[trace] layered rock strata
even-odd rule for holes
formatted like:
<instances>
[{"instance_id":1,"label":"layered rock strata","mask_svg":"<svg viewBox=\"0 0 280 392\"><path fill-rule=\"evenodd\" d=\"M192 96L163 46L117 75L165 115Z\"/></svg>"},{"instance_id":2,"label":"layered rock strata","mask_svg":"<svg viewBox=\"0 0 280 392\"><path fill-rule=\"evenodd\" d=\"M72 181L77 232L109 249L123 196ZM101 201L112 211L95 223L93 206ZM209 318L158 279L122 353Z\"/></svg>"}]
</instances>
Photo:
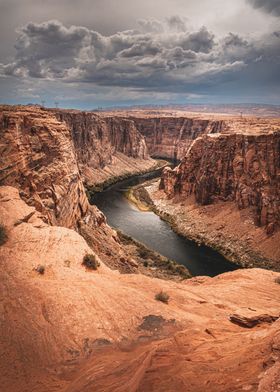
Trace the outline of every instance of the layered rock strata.
<instances>
[{"instance_id":1,"label":"layered rock strata","mask_svg":"<svg viewBox=\"0 0 280 392\"><path fill-rule=\"evenodd\" d=\"M279 359L280 346L279 325L279 301L280 285L275 281L279 274L257 269L234 271L214 278L198 277L180 283L156 279L138 274L123 275L106 267L101 257L98 271L87 271L82 264L85 253L91 253L98 257L79 234L73 230L46 224L34 207L26 205L15 188L4 186L0 188L0 216L5 222L8 238L6 243L0 247L0 282L1 304L0 343L1 354L0 363L1 387L3 391L16 392L48 392L131 391L200 392L206 389L211 392L256 391L260 392L277 390L280 378ZM251 329L230 322L233 314L238 315L239 319L257 320ZM168 304L156 301L155 296L161 289L171 296ZM44 274L38 273L38 265L44 266Z\"/></svg>"},{"instance_id":2,"label":"layered rock strata","mask_svg":"<svg viewBox=\"0 0 280 392\"><path fill-rule=\"evenodd\" d=\"M18 188L21 196L30 206L34 206L46 223L67 227L73 227L80 231L94 250L101 256L106 264L112 268L126 273L139 271L156 276L163 277L176 278L176 274L171 275L168 271L154 265L150 268L144 268L142 259L138 256L138 244L126 246L122 243L116 231L109 227L103 214L94 205L90 207L83 182L111 179L112 173L116 176L133 174L138 171L147 170L156 164L153 160L147 158L144 140L130 121L108 120L108 124L96 116L89 113L44 110L37 107L17 107L5 106L0 113L0 185L8 185ZM107 165L108 161L112 163L113 168ZM155 259L160 259L159 255L154 255ZM118 133L117 125L121 126Z\"/></svg>"},{"instance_id":3,"label":"layered rock strata","mask_svg":"<svg viewBox=\"0 0 280 392\"><path fill-rule=\"evenodd\" d=\"M147 155L147 149L144 139L135 127L132 121L110 118L102 119L93 114L74 111L57 111L45 110L35 107L11 107L5 106L0 113L0 184L17 186L27 203L36 206L37 210L43 213L49 222L69 227L75 225L78 220L86 215L89 207L84 187L83 182L93 185L97 182L108 179L112 174L116 176L135 173L150 169L156 163Z\"/></svg>"},{"instance_id":4,"label":"layered rock strata","mask_svg":"<svg viewBox=\"0 0 280 392\"><path fill-rule=\"evenodd\" d=\"M89 187L99 182L105 181L111 177L115 177L143 170L149 170L155 163L149 157L147 147L143 136L138 132L133 121L128 119L109 117L102 118L95 114L90 112L86 112L61 110L52 111L58 120L67 125L71 132L74 145L81 174Z\"/></svg>"},{"instance_id":5,"label":"layered rock strata","mask_svg":"<svg viewBox=\"0 0 280 392\"><path fill-rule=\"evenodd\" d=\"M176 198L180 200L184 200L193 195L196 202L201 205L208 205L220 201L233 201L240 210L248 208L252 211L255 224L259 226L266 226L269 235L280 225L280 131L268 134L250 135L239 134L227 135L218 134L206 135L197 139L181 163L173 170L166 168L163 174L160 186L170 198Z\"/></svg>"},{"instance_id":6,"label":"layered rock strata","mask_svg":"<svg viewBox=\"0 0 280 392\"><path fill-rule=\"evenodd\" d=\"M144 117L131 117L140 133L144 136L149 152L151 156L171 159L176 161L182 159L195 139L203 134L220 132L224 129L225 123L221 120L214 121L205 119L199 119L184 117L160 117L156 118Z\"/></svg>"},{"instance_id":7,"label":"layered rock strata","mask_svg":"<svg viewBox=\"0 0 280 392\"><path fill-rule=\"evenodd\" d=\"M68 127L44 110L28 108L16 108L11 107L0 112L0 185L11 185L17 187L20 191L22 196L27 203L35 206L45 217L48 222L68 227L74 226L80 218L86 216L89 206L79 170L73 143Z\"/></svg>"}]
</instances>

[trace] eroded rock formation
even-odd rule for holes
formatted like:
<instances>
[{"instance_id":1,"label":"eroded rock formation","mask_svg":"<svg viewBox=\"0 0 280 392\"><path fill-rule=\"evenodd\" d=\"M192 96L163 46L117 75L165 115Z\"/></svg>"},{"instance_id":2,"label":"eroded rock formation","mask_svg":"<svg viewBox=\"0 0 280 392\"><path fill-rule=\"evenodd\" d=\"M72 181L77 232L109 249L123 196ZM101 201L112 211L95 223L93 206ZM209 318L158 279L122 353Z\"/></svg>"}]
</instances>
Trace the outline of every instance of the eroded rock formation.
<instances>
[{"instance_id":1,"label":"eroded rock formation","mask_svg":"<svg viewBox=\"0 0 280 392\"><path fill-rule=\"evenodd\" d=\"M148 160L149 156L144 138L137 130L133 120L110 117L102 118L93 113L87 112L60 110L55 110L54 113L58 120L66 124L71 131L73 141L81 173L87 183L94 184L98 175L97 171L113 163L114 158L119 157L120 161L123 154L124 160L128 157L133 159L126 162L128 166L133 163L134 159L144 160ZM121 163L114 162L115 166ZM137 171L137 160L135 164ZM121 166L118 171L121 172Z\"/></svg>"},{"instance_id":2,"label":"eroded rock formation","mask_svg":"<svg viewBox=\"0 0 280 392\"><path fill-rule=\"evenodd\" d=\"M230 135L222 134L206 135L197 139L181 163L173 170L165 168L160 186L170 198L176 197L182 200L194 195L196 202L202 205L208 205L219 200L226 201L234 201L239 209L250 208L253 212L255 224L267 227L267 232L271 234L276 226L280 224L280 132L255 135L234 134Z\"/></svg>"},{"instance_id":3,"label":"eroded rock formation","mask_svg":"<svg viewBox=\"0 0 280 392\"><path fill-rule=\"evenodd\" d=\"M156 163L147 156L144 139L136 129L131 121L109 118L105 121L93 114L71 111L44 110L38 107L10 106L3 106L0 112L0 185L8 185L16 187L20 192L21 196L30 206L34 206L46 223L67 227L74 227L80 231L94 250L101 256L107 265L122 272L137 272L139 269L137 257L132 256L137 251L131 246L125 247L120 241L116 232L106 224L106 220L103 214L94 206L89 205L84 183L92 184L109 178L113 175L117 176L130 174L151 168ZM144 268L143 272L152 273ZM161 273L158 268L156 275Z\"/></svg>"},{"instance_id":4,"label":"eroded rock formation","mask_svg":"<svg viewBox=\"0 0 280 392\"><path fill-rule=\"evenodd\" d=\"M154 157L168 158L174 160L181 160L185 155L194 140L203 134L220 132L224 127L224 121L220 120L215 121L200 119L196 119L184 117L159 117L157 118L143 117L132 118L137 128L145 138L146 143L150 154Z\"/></svg>"},{"instance_id":5,"label":"eroded rock formation","mask_svg":"<svg viewBox=\"0 0 280 392\"><path fill-rule=\"evenodd\" d=\"M17 187L26 201L36 207L38 211L42 212L51 223L70 227L76 224L78 220L86 215L89 205L82 182L86 181L93 185L99 178L99 172L103 170L114 161L116 174L131 173L152 167L154 162L148 159L147 149L144 139L135 127L132 121L112 118L102 119L91 113L86 113L75 111L54 111L31 107L11 107L5 106L0 113L0 185L12 185ZM110 168L101 178L111 176Z\"/></svg>"},{"instance_id":6,"label":"eroded rock formation","mask_svg":"<svg viewBox=\"0 0 280 392\"><path fill-rule=\"evenodd\" d=\"M0 112L0 184L11 185L16 187L20 190L22 197L44 215L48 222L69 227L74 226L79 219L86 215L89 206L79 171L72 139L68 127L59 121L52 115L44 110L28 108L16 108L11 107Z\"/></svg>"},{"instance_id":7,"label":"eroded rock formation","mask_svg":"<svg viewBox=\"0 0 280 392\"><path fill-rule=\"evenodd\" d=\"M243 390L272 392L278 388L280 379L279 356L280 349L279 322L279 273L257 269L235 271L214 278L198 277L183 282L155 279L141 274L122 274L107 267L106 263L124 272L137 272L138 265L130 259L116 232L107 226L103 214L88 203L82 181L115 159L139 160L146 157L143 140L131 122L108 119L99 120L96 116L42 110L38 108L6 108L2 111L0 121L0 223L5 225L6 234L5 241L0 247L0 289L1 295L0 350L0 378L2 391L17 392L69 392L150 391L229 392ZM229 142L230 149L210 154L218 166L217 175L210 163L205 163L198 151L193 176L205 167L220 186L212 199L212 181L205 194L203 183L198 186L198 194L214 203L215 198L229 197L235 199L235 193L230 193L222 178L233 180L236 176L250 187L259 187L266 178L264 191L279 189L273 182L278 175L279 163L272 153L279 144L278 138L273 143L266 138L259 144ZM163 186L170 185L170 195L196 195L194 181L186 165L187 157L174 172L165 172ZM255 320L255 316L269 314L274 322L253 323L252 328L246 329L231 322L229 318L235 313L248 321ZM87 271L82 263L86 253L93 254L102 264L97 271ZM243 156L242 167L248 168L246 175L235 171L235 149ZM155 295L161 291L167 292L171 296L168 304L155 301ZM194 188L175 187L181 174ZM210 145L220 138L207 138ZM71 228L78 226L83 237ZM263 163L269 155L269 169ZM44 273L39 273L38 266L43 267ZM123 129L118 134L118 125ZM249 175L252 166L254 175ZM88 176L80 170L87 170ZM258 157L256 166L254 156Z\"/></svg>"},{"instance_id":8,"label":"eroded rock formation","mask_svg":"<svg viewBox=\"0 0 280 392\"><path fill-rule=\"evenodd\" d=\"M51 226L42 221L41 214L21 200L16 188L0 186L0 215L7 225L8 241L0 247L0 282L1 304L0 343L1 352L0 367L1 387L3 391L16 392L52 392L56 391L81 392L137 391L141 392L156 391L200 392L206 389L210 392L255 391L273 391L272 386L279 385L279 320L270 325L265 323L246 329L230 322L229 315L236 313L248 318L267 313L278 316L280 285L274 279L280 274L257 269L235 271L214 278L198 277L179 283L151 278L140 274L123 275L106 267L101 257L101 267L96 271L87 271L82 264L84 254L94 252L76 231L62 227ZM156 301L154 297L161 289L169 293L170 300L168 305ZM45 266L44 275L36 271L38 264Z\"/></svg>"}]
</instances>

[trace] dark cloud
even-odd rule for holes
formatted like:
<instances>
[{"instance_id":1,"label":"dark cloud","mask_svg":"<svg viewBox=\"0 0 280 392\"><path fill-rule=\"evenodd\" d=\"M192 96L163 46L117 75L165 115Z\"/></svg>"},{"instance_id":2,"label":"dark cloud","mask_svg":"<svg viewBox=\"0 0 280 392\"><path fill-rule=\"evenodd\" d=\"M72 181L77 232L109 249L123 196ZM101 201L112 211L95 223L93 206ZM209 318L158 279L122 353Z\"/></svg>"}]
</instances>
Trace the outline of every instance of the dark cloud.
<instances>
[{"instance_id":1,"label":"dark cloud","mask_svg":"<svg viewBox=\"0 0 280 392\"><path fill-rule=\"evenodd\" d=\"M259 8L266 12L273 14L277 16L280 16L280 4L279 0L246 0L255 8Z\"/></svg>"},{"instance_id":2,"label":"dark cloud","mask_svg":"<svg viewBox=\"0 0 280 392\"><path fill-rule=\"evenodd\" d=\"M186 18L182 18L176 15L166 19L168 23L168 24L171 29L178 32L185 32L187 29L187 25L186 27L187 20Z\"/></svg>"},{"instance_id":3,"label":"dark cloud","mask_svg":"<svg viewBox=\"0 0 280 392\"><path fill-rule=\"evenodd\" d=\"M69 69L76 64L75 58L80 55L81 50L86 46L86 42L90 40L87 29L82 27L74 27L66 28L60 23L56 21L52 21L39 24L30 23L19 30L19 37L15 45L16 51L15 61L5 66L4 69L7 75L23 76L27 75L31 77L45 78L50 77L64 77L65 73L65 64Z\"/></svg>"},{"instance_id":4,"label":"dark cloud","mask_svg":"<svg viewBox=\"0 0 280 392\"><path fill-rule=\"evenodd\" d=\"M231 85L231 89L260 86L274 89L279 86L280 44L280 35L277 31L257 39L247 38L231 32L223 37L217 37L205 27L190 30L187 20L179 17L172 17L161 21L156 19L140 20L137 28L123 31L107 36L86 27L76 26L67 27L58 21L49 21L41 23L29 23L18 30L18 38L15 46L16 52L14 59L8 63L0 65L0 76L14 78L52 83L56 81L63 85L73 85L82 91L90 87L96 91L115 89L121 88L126 91L174 94L183 94L187 92L201 94Z\"/></svg>"},{"instance_id":5,"label":"dark cloud","mask_svg":"<svg viewBox=\"0 0 280 392\"><path fill-rule=\"evenodd\" d=\"M196 31L187 31L186 21L178 17L173 17L162 22L155 19L141 20L139 29L119 32L110 36L104 36L95 31L82 27L77 26L65 27L60 21L50 21L38 24L30 23L18 30L19 36L15 47L17 52L14 61L2 67L4 74L8 75L50 79L60 79L67 81L93 82L102 85L139 86L139 82L153 86L153 79L175 81L188 79L198 74L207 74L207 55L215 49L215 36L204 27ZM224 63L214 68L231 68L231 64Z\"/></svg>"}]
</instances>

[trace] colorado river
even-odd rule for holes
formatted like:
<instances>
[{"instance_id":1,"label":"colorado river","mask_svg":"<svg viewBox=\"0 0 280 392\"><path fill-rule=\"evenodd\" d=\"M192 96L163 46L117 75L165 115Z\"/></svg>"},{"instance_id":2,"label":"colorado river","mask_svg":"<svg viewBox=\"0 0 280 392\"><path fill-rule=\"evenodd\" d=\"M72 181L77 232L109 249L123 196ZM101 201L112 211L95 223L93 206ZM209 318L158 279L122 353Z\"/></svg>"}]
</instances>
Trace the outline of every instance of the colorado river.
<instances>
[{"instance_id":1,"label":"colorado river","mask_svg":"<svg viewBox=\"0 0 280 392\"><path fill-rule=\"evenodd\" d=\"M239 267L230 262L217 252L205 246L198 246L195 242L185 239L174 232L171 228L168 223L162 220L154 212L143 212L126 199L124 192L130 187L159 174L150 173L119 182L103 191L92 196L91 202L96 205L105 215L109 224L117 229L141 242L152 249L173 260L186 266L193 276L203 275L214 276L224 272L234 270Z\"/></svg>"}]
</instances>

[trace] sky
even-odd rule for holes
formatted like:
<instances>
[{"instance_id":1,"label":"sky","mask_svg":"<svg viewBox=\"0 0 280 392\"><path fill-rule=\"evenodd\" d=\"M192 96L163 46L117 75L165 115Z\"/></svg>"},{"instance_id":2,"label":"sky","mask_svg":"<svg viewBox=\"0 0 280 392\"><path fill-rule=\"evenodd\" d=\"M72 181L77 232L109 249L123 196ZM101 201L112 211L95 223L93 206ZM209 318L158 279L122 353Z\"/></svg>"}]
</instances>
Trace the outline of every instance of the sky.
<instances>
[{"instance_id":1,"label":"sky","mask_svg":"<svg viewBox=\"0 0 280 392\"><path fill-rule=\"evenodd\" d=\"M53 107L57 101L60 107L87 109L102 107L145 104L236 103L257 103L280 104L280 0L0 0L0 103L38 103Z\"/></svg>"}]
</instances>

